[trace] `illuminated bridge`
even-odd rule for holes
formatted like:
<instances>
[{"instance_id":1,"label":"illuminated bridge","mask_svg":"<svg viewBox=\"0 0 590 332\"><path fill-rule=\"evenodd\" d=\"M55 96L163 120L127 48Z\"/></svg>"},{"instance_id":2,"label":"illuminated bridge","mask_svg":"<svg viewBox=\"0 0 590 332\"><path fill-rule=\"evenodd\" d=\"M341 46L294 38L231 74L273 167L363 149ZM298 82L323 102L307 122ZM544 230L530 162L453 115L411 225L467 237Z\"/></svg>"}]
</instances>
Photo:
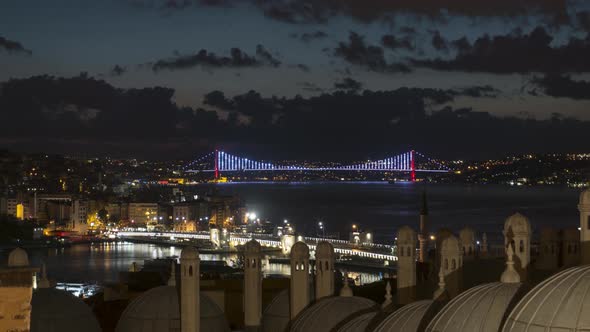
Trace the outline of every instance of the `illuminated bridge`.
<instances>
[{"instance_id":1,"label":"illuminated bridge","mask_svg":"<svg viewBox=\"0 0 590 332\"><path fill-rule=\"evenodd\" d=\"M194 173L203 172L214 172L217 179L221 173L244 172L254 172L295 171L370 171L393 172L408 172L412 181L416 179L416 172L439 172L443 173L451 171L444 163L431 159L418 152L413 150L406 152L387 158L378 160L352 164L327 167L299 165L286 165L268 162L254 160L231 154L220 150L216 150L197 159L185 166L185 171Z\"/></svg>"},{"instance_id":2,"label":"illuminated bridge","mask_svg":"<svg viewBox=\"0 0 590 332\"><path fill-rule=\"evenodd\" d=\"M335 252L339 254L355 256L392 262L397 261L397 256L393 255L393 246L381 244L369 243L354 245L349 242L343 240L309 237L304 237L302 240L309 246L310 250L315 251L316 244L320 241L327 241L333 244ZM151 239L174 240L188 239L193 240L210 240L210 232L204 232L193 233L173 232L134 231L120 231L116 233L116 237L120 239ZM229 240L237 244L244 244L253 238L257 240L262 246L267 247L282 249L282 242L280 237L262 234L246 234L230 233Z\"/></svg>"}]
</instances>

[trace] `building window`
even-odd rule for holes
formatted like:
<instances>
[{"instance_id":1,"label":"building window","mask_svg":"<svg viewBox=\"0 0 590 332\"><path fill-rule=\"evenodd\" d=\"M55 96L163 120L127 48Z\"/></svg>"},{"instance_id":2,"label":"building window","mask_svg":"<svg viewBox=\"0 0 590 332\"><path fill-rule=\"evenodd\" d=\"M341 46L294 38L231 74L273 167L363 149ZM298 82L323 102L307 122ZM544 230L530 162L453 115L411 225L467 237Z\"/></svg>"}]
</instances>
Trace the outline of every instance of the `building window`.
<instances>
[{"instance_id":1,"label":"building window","mask_svg":"<svg viewBox=\"0 0 590 332\"><path fill-rule=\"evenodd\" d=\"M193 265L189 266L189 277L192 277L193 275L193 270L192 266Z\"/></svg>"},{"instance_id":2,"label":"building window","mask_svg":"<svg viewBox=\"0 0 590 332\"><path fill-rule=\"evenodd\" d=\"M590 215L588 216L587 217L587 229L589 229L590 231Z\"/></svg>"},{"instance_id":3,"label":"building window","mask_svg":"<svg viewBox=\"0 0 590 332\"><path fill-rule=\"evenodd\" d=\"M451 270L455 270L456 268L456 263L455 259L452 259L451 266Z\"/></svg>"},{"instance_id":4,"label":"building window","mask_svg":"<svg viewBox=\"0 0 590 332\"><path fill-rule=\"evenodd\" d=\"M329 264L327 260L325 263L325 268L327 272L329 269Z\"/></svg>"},{"instance_id":5,"label":"building window","mask_svg":"<svg viewBox=\"0 0 590 332\"><path fill-rule=\"evenodd\" d=\"M447 270L449 269L448 259L445 259L444 262L444 269Z\"/></svg>"},{"instance_id":6,"label":"building window","mask_svg":"<svg viewBox=\"0 0 590 332\"><path fill-rule=\"evenodd\" d=\"M523 253L525 249L524 246L524 241L522 240L520 240L520 246L519 250L522 254Z\"/></svg>"}]
</instances>

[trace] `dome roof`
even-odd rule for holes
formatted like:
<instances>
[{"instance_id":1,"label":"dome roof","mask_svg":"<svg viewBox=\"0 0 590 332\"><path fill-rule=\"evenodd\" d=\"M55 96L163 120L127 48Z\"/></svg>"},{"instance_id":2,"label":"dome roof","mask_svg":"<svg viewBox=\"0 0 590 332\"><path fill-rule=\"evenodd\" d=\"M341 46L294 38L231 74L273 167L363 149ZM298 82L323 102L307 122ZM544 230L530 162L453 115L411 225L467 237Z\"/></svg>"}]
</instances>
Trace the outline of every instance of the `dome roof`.
<instances>
[{"instance_id":1,"label":"dome roof","mask_svg":"<svg viewBox=\"0 0 590 332\"><path fill-rule=\"evenodd\" d=\"M173 286L160 286L149 290L139 296L130 303L122 314L116 328L116 332L167 332L172 331L176 332L180 331L180 309L177 288ZM201 331L229 331L229 327L224 314L220 308L207 296L200 292L200 327Z\"/></svg>"},{"instance_id":2,"label":"dome roof","mask_svg":"<svg viewBox=\"0 0 590 332\"><path fill-rule=\"evenodd\" d=\"M506 219L504 226L504 233L511 229L513 233L530 233L531 228L529 219L525 216L519 213L516 213Z\"/></svg>"},{"instance_id":3,"label":"dome roof","mask_svg":"<svg viewBox=\"0 0 590 332\"><path fill-rule=\"evenodd\" d=\"M10 252L8 259L8 267L24 267L29 266L29 264L28 255L26 251L20 248L16 248Z\"/></svg>"},{"instance_id":4,"label":"dome roof","mask_svg":"<svg viewBox=\"0 0 590 332\"><path fill-rule=\"evenodd\" d=\"M296 317L291 326L291 331L299 331L304 332L312 331L317 332L330 331L345 319L358 312L372 308L377 308L377 304L371 300L366 298L352 296L346 297L337 296L324 298L316 302L304 310Z\"/></svg>"},{"instance_id":5,"label":"dome roof","mask_svg":"<svg viewBox=\"0 0 590 332\"><path fill-rule=\"evenodd\" d=\"M262 317L261 330L263 332L267 332L284 331L288 324L290 320L289 290L285 289L275 296L271 302L266 308L263 313Z\"/></svg>"},{"instance_id":6,"label":"dome roof","mask_svg":"<svg viewBox=\"0 0 590 332\"><path fill-rule=\"evenodd\" d=\"M474 287L460 294L446 305L442 309L434 318L427 327L425 331L448 332L456 331L491 332L495 332L499 330L504 316L510 304L521 285L520 283L507 283L495 282Z\"/></svg>"},{"instance_id":7,"label":"dome roof","mask_svg":"<svg viewBox=\"0 0 590 332\"><path fill-rule=\"evenodd\" d=\"M404 243L402 244L415 243L416 241L416 234L414 230L410 227L408 226L403 226L398 229L397 238L397 243Z\"/></svg>"},{"instance_id":8,"label":"dome roof","mask_svg":"<svg viewBox=\"0 0 590 332\"><path fill-rule=\"evenodd\" d=\"M589 205L590 203L590 189L586 189L580 195L579 205Z\"/></svg>"},{"instance_id":9,"label":"dome roof","mask_svg":"<svg viewBox=\"0 0 590 332\"><path fill-rule=\"evenodd\" d=\"M456 255L459 253L460 249L460 243L458 239L454 235L450 235L443 240L441 244L441 248L440 250L442 255Z\"/></svg>"},{"instance_id":10,"label":"dome roof","mask_svg":"<svg viewBox=\"0 0 590 332\"><path fill-rule=\"evenodd\" d=\"M371 311L369 312L363 313L356 316L341 324L336 330L338 332L364 332L371 321L378 313L375 311Z\"/></svg>"},{"instance_id":11,"label":"dome roof","mask_svg":"<svg viewBox=\"0 0 590 332\"><path fill-rule=\"evenodd\" d=\"M299 241L294 244L291 248L291 257L302 258L309 258L309 247L303 242Z\"/></svg>"},{"instance_id":12,"label":"dome roof","mask_svg":"<svg viewBox=\"0 0 590 332\"><path fill-rule=\"evenodd\" d=\"M502 331L531 331L531 327L535 327L535 331L586 331L590 325L590 287L590 265L580 266L565 270L540 283L523 297L509 315Z\"/></svg>"},{"instance_id":13,"label":"dome roof","mask_svg":"<svg viewBox=\"0 0 590 332\"><path fill-rule=\"evenodd\" d=\"M433 300L423 300L408 304L388 315L384 320L380 322L374 330L374 332L416 332L423 318L434 302Z\"/></svg>"},{"instance_id":14,"label":"dome roof","mask_svg":"<svg viewBox=\"0 0 590 332\"><path fill-rule=\"evenodd\" d=\"M322 241L317 244L316 248L316 252L315 254L316 258L330 258L334 256L334 248L332 244L326 241Z\"/></svg>"},{"instance_id":15,"label":"dome roof","mask_svg":"<svg viewBox=\"0 0 590 332\"><path fill-rule=\"evenodd\" d=\"M31 303L31 332L53 331L68 332L77 332L81 331L88 332L101 332L100 326L90 307L81 300L68 292L51 288L44 289L38 289L33 292Z\"/></svg>"},{"instance_id":16,"label":"dome roof","mask_svg":"<svg viewBox=\"0 0 590 332\"><path fill-rule=\"evenodd\" d=\"M245 253L256 254L262 253L261 252L261 246L259 242L254 239L249 240L251 241L246 242L245 246L244 244L244 249Z\"/></svg>"},{"instance_id":17,"label":"dome roof","mask_svg":"<svg viewBox=\"0 0 590 332\"><path fill-rule=\"evenodd\" d=\"M195 247L191 246L186 246L188 247L184 247L181 252L180 259L185 260L198 260L199 258L199 253L197 249Z\"/></svg>"},{"instance_id":18,"label":"dome roof","mask_svg":"<svg viewBox=\"0 0 590 332\"><path fill-rule=\"evenodd\" d=\"M470 227L466 227L459 231L459 238L460 238L462 242L469 242L467 243L475 242L475 234L474 230Z\"/></svg>"}]
</instances>

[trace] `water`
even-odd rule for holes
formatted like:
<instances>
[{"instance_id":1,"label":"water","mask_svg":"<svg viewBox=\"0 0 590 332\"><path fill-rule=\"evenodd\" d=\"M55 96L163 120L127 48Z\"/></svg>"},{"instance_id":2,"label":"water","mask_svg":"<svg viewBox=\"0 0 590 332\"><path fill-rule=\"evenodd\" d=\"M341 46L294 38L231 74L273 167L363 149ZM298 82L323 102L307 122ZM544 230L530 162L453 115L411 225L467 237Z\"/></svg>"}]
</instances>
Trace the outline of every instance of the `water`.
<instances>
[{"instance_id":1,"label":"water","mask_svg":"<svg viewBox=\"0 0 590 332\"><path fill-rule=\"evenodd\" d=\"M423 184L353 183L280 183L232 183L216 185L222 193L237 194L243 198L249 210L276 223L286 219L295 224L298 229L312 235L316 230L317 221L321 219L329 232L340 232L344 239L353 223L373 231L377 242L392 243L397 228L403 225L409 225L417 229ZM579 220L577 208L579 191L560 187L521 187L446 185L427 185L430 215L431 231L444 226L456 231L467 225L473 227L479 236L486 231L491 243L501 241L501 230L506 217L517 211L529 216L534 232L546 224L557 228L578 226ZM29 250L32 264L40 266L41 262L46 261L50 278L61 282L95 281L99 283L117 280L119 271L127 271L132 262L140 263L147 259L179 255L180 247L159 246L147 244L114 243L95 245L78 245L70 248ZM265 273L288 275L290 271L287 265L268 264ZM230 262L236 256L226 255L201 255L202 260L223 260ZM380 278L379 274L364 274L360 277L366 282ZM0 262L5 262L7 253L0 251ZM208 189L197 185L196 190Z\"/></svg>"},{"instance_id":2,"label":"water","mask_svg":"<svg viewBox=\"0 0 590 332\"><path fill-rule=\"evenodd\" d=\"M59 282L83 282L101 284L118 281L119 272L129 270L130 265L135 261L140 268L147 259L166 258L172 256L180 256L181 247L122 242L112 243L80 244L65 248L34 249L28 250L30 262L32 266L41 266L44 261L47 268L48 277L52 280ZM273 275L290 276L290 268L289 264L268 263L266 259L263 263L263 272L264 276ZM382 279L381 273L372 273L355 271L355 268L347 269L350 277L360 284L373 282ZM235 254L200 254L200 259L210 261L224 261L231 267L239 255ZM0 262L6 262L8 251L0 252Z\"/></svg>"},{"instance_id":3,"label":"water","mask_svg":"<svg viewBox=\"0 0 590 332\"><path fill-rule=\"evenodd\" d=\"M391 243L395 236L396 231L400 226L408 225L417 230L422 191L426 188L430 215L430 230L446 227L457 232L465 226L471 226L480 234L486 232L490 241L500 241L504 220L517 211L529 217L535 232L542 226L551 226L556 228L577 227L579 222L577 206L579 197L579 190L562 187L517 187L490 185L448 185L434 184L370 182L362 183L341 182L329 183L229 183L216 185L222 193L239 195L245 202L249 210L276 223L286 219L295 224L298 230L310 234L317 232L317 222L322 220L328 233L339 232L342 238L346 238L353 224L359 225L375 234L376 242Z\"/></svg>"}]
</instances>

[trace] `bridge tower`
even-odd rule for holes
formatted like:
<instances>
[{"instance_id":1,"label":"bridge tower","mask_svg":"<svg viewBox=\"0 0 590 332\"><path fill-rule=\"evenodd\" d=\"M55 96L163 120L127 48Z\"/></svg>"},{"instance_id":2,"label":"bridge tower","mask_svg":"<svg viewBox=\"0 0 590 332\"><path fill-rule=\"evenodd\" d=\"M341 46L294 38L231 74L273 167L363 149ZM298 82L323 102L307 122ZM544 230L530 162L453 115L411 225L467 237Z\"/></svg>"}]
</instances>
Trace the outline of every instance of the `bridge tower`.
<instances>
[{"instance_id":1,"label":"bridge tower","mask_svg":"<svg viewBox=\"0 0 590 332\"><path fill-rule=\"evenodd\" d=\"M410 157L410 167L411 171L410 174L411 178L411 182L415 182L416 180L416 176L415 157L415 150L411 150Z\"/></svg>"},{"instance_id":2,"label":"bridge tower","mask_svg":"<svg viewBox=\"0 0 590 332\"><path fill-rule=\"evenodd\" d=\"M214 155L214 173L215 179L218 179L219 177L219 152L216 148Z\"/></svg>"}]
</instances>

